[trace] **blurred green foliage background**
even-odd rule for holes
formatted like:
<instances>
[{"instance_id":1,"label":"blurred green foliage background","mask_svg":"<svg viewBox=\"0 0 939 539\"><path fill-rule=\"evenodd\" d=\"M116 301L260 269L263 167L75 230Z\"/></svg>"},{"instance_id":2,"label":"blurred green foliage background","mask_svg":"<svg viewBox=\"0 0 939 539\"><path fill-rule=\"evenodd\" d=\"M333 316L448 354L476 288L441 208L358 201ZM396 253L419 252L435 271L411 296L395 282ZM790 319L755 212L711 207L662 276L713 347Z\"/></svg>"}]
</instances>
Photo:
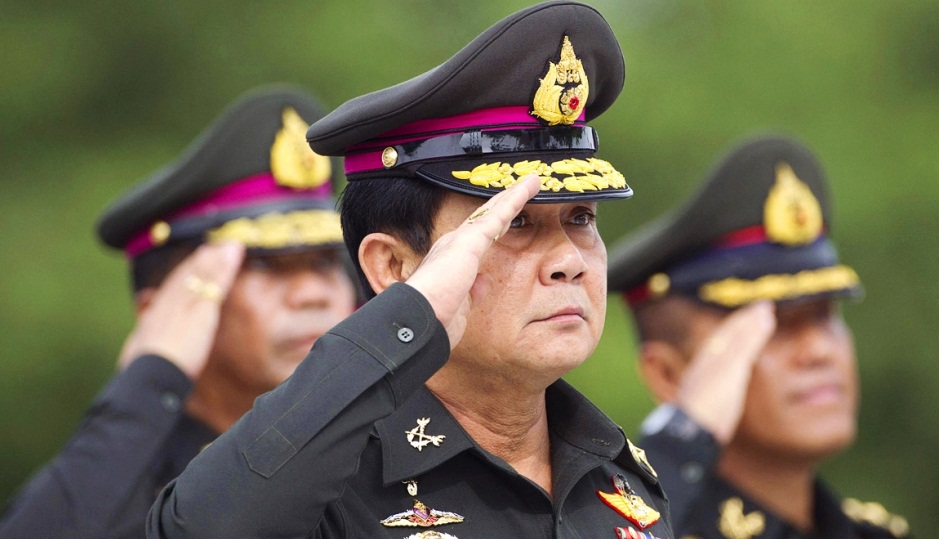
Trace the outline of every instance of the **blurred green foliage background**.
<instances>
[{"instance_id":1,"label":"blurred green foliage background","mask_svg":"<svg viewBox=\"0 0 939 539\"><path fill-rule=\"evenodd\" d=\"M366 0L217 0L150 2L7 0L0 7L0 251L3 271L0 287L0 498L5 499L40 465L59 450L108 376L133 319L125 261L97 244L92 228L101 209L124 189L176 155L231 99L257 84L284 80L311 88L329 106L414 76L442 62L493 22L529 3L517 0ZM768 130L796 135L818 151L831 179L837 216L833 228L843 259L858 270L868 290L864 302L846 306L846 316L855 333L864 390L857 446L825 466L825 474L843 494L881 502L907 517L920 538L939 528L936 407L939 300L939 6L932 0L849 0L768 2L699 0L604 0L595 2L621 40L627 64L627 85L618 103L594 124L601 135L601 157L615 162L637 193L633 200L601 209L600 228L609 242L674 205L691 191L722 150L742 135ZM636 378L633 333L618 298L610 298L607 330L595 357L568 377L632 434L653 405Z\"/></svg>"}]
</instances>

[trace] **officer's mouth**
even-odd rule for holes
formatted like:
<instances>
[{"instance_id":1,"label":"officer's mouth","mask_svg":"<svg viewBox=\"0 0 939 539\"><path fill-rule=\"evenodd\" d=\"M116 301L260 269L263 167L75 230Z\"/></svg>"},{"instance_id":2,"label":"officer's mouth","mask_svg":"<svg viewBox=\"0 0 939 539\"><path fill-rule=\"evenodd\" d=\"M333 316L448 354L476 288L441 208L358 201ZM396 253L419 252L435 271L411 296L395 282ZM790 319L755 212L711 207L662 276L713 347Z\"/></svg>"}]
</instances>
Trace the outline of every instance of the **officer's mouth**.
<instances>
[{"instance_id":1,"label":"officer's mouth","mask_svg":"<svg viewBox=\"0 0 939 539\"><path fill-rule=\"evenodd\" d=\"M846 391L845 384L839 382L830 381L814 384L793 394L793 400L800 404L814 406L822 406L840 404L846 399Z\"/></svg>"},{"instance_id":2,"label":"officer's mouth","mask_svg":"<svg viewBox=\"0 0 939 539\"><path fill-rule=\"evenodd\" d=\"M584 308L577 306L567 306L554 311L546 316L533 320L533 322L540 322L561 324L578 323L585 321Z\"/></svg>"}]
</instances>

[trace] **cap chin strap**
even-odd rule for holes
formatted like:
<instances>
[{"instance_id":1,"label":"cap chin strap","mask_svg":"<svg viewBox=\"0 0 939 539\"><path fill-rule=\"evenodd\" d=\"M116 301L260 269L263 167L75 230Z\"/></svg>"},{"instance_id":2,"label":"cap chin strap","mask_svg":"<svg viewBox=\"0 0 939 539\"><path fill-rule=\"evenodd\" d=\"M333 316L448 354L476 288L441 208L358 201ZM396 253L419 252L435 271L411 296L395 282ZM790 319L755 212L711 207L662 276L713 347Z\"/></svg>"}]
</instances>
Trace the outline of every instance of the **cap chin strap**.
<instances>
[{"instance_id":1,"label":"cap chin strap","mask_svg":"<svg viewBox=\"0 0 939 539\"><path fill-rule=\"evenodd\" d=\"M384 170L394 169L413 163L452 158L469 158L492 154L555 151L583 151L596 152L598 148L598 137L594 129L586 126L510 129L488 129L481 125L479 128L451 134L423 135L419 138L365 151L351 152L347 159L371 162L377 165L380 161ZM367 172L367 169L357 169L353 172Z\"/></svg>"}]
</instances>

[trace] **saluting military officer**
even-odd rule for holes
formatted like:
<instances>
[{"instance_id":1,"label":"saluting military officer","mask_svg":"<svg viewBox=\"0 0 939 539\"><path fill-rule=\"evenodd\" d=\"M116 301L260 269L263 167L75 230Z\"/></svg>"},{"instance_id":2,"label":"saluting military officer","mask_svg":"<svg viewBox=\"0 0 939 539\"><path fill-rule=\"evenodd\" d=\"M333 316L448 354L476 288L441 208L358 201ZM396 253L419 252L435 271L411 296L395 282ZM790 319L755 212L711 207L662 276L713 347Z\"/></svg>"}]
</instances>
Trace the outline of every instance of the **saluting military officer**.
<instances>
[{"instance_id":1,"label":"saluting military officer","mask_svg":"<svg viewBox=\"0 0 939 539\"><path fill-rule=\"evenodd\" d=\"M840 262L831 237L831 207L822 167L807 147L785 136L764 136L743 141L716 166L698 192L680 207L636 232L611 249L609 268L610 291L622 293L633 313L641 344L641 372L654 397L662 403L644 422L642 443L668 495L675 532L681 538L731 539L860 538L904 537L907 524L878 505L840 499L817 477L818 464L848 447L855 438L858 385L853 339L840 313L839 298L859 295L861 287L857 273Z\"/></svg>"},{"instance_id":2,"label":"saluting military officer","mask_svg":"<svg viewBox=\"0 0 939 539\"><path fill-rule=\"evenodd\" d=\"M312 153L305 139L308 122L322 117L323 109L309 94L289 86L273 86L254 91L228 108L180 157L117 200L102 216L97 230L104 244L125 251L132 269L138 321L121 354L120 371L106 387L64 450L22 490L0 526L3 538L142 538L147 513L160 489L183 470L192 458L250 408L255 398L285 380L305 356L317 338L356 308L356 286L342 244L341 230L333 199L331 159Z\"/></svg>"},{"instance_id":3,"label":"saluting military officer","mask_svg":"<svg viewBox=\"0 0 939 539\"><path fill-rule=\"evenodd\" d=\"M653 471L617 426L560 377L590 356L600 337L606 311L606 251L595 224L597 200L629 197L631 191L613 165L595 157L598 138L587 122L612 105L624 82L624 64L619 45L605 19L593 8L574 2L551 2L525 9L497 23L442 65L399 85L349 101L311 127L307 137L316 152L344 156L348 183L341 209L346 244L373 299L320 339L289 381L258 400L252 411L204 452L161 495L148 518L149 537L300 537L345 538L593 537L672 538L663 496Z\"/></svg>"}]
</instances>

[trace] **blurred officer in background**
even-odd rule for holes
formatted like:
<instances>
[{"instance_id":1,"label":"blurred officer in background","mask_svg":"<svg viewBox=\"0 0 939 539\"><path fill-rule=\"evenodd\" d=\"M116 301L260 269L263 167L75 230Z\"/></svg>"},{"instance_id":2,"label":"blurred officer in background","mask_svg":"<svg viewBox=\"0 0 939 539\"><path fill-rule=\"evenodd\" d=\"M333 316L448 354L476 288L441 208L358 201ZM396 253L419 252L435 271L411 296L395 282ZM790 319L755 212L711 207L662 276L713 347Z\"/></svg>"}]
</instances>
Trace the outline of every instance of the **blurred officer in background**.
<instances>
[{"instance_id":1,"label":"blurred officer in background","mask_svg":"<svg viewBox=\"0 0 939 539\"><path fill-rule=\"evenodd\" d=\"M789 138L768 136L745 141L722 160L697 193L681 206L612 247L609 265L609 290L622 293L632 311L641 343L641 373L660 406L643 422L643 445L668 495L676 534L680 537L714 539L903 537L908 530L904 519L890 515L879 505L840 499L819 480L816 471L821 462L847 448L855 438L858 397L858 378L853 338L840 313L839 297L859 295L862 287L854 270L840 263L830 235L832 224L828 192L822 169L810 150Z\"/></svg>"},{"instance_id":2,"label":"blurred officer in background","mask_svg":"<svg viewBox=\"0 0 939 539\"><path fill-rule=\"evenodd\" d=\"M606 251L595 224L597 200L629 197L631 191L611 163L595 158L598 137L587 122L610 108L622 89L625 71L621 49L609 24L595 9L572 1L535 5L501 20L440 66L395 86L351 100L312 126L307 137L316 152L344 156L348 184L341 202L346 244L374 298L321 338L287 383L261 397L249 412L164 489L148 517L148 536L177 538L284 537L412 539L578 537L672 538L663 497L652 470L619 428L560 377L588 358L599 341L606 313Z\"/></svg>"},{"instance_id":3,"label":"blurred officer in background","mask_svg":"<svg viewBox=\"0 0 939 539\"><path fill-rule=\"evenodd\" d=\"M97 227L102 242L125 252L131 264L137 315L136 325L122 349L118 373L104 389L63 451L28 483L6 513L0 527L1 537L142 538L147 511L161 488L184 469L188 462L251 407L255 398L287 379L318 337L356 309L356 285L344 252L338 214L334 207L331 159L312 153L304 137L309 123L323 116L323 109L310 95L290 87L274 86L254 91L232 105L175 161L137 185L105 211Z\"/></svg>"}]
</instances>

